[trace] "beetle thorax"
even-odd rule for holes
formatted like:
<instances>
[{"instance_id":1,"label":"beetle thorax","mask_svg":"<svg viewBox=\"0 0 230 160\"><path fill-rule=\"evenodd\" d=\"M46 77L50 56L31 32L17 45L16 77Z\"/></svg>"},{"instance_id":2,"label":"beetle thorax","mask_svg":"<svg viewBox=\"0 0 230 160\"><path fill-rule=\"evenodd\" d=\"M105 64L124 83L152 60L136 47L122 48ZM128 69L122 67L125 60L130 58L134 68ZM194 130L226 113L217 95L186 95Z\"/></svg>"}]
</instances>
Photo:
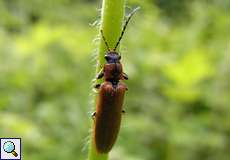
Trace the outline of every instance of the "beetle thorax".
<instances>
[{"instance_id":1,"label":"beetle thorax","mask_svg":"<svg viewBox=\"0 0 230 160\"><path fill-rule=\"evenodd\" d=\"M104 77L106 81L117 82L121 79L122 79L122 65L119 63L108 63L104 65Z\"/></svg>"}]
</instances>

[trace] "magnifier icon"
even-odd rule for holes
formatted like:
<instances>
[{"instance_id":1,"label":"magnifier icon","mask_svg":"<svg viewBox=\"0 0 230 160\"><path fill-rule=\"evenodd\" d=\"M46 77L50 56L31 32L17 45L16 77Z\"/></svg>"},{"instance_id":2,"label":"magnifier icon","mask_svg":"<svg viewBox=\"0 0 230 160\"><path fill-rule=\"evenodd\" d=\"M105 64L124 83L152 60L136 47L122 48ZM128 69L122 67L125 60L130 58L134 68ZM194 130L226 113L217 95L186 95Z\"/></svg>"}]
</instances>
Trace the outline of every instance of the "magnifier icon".
<instances>
[{"instance_id":1,"label":"magnifier icon","mask_svg":"<svg viewBox=\"0 0 230 160\"><path fill-rule=\"evenodd\" d=\"M3 148L5 152L13 154L16 158L18 155L15 150L15 146L13 142L12 141L8 141L3 144Z\"/></svg>"}]
</instances>

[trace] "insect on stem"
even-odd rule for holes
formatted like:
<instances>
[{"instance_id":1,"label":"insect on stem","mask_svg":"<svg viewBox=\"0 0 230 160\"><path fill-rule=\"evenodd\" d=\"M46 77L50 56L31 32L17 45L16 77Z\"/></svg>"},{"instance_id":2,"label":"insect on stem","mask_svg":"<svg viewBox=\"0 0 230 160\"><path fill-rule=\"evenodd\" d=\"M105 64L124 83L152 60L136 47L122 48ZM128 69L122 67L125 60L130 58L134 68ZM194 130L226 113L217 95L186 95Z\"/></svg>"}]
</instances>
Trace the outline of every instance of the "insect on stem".
<instances>
[{"instance_id":1,"label":"insect on stem","mask_svg":"<svg viewBox=\"0 0 230 160\"><path fill-rule=\"evenodd\" d=\"M116 42L115 48L111 51L107 42L105 38L102 30L100 30L103 40L108 50L105 55L105 63L102 69L98 74L97 79L103 78L104 81L94 87L98 89L98 93L96 107L96 112L93 114L95 118L94 119L95 123L94 128L94 133L93 138L97 153L101 153L106 154L111 150L116 141L120 128L122 113L124 113L123 104L124 102L125 92L129 89L123 81L128 80L128 76L123 71L123 67L121 61L120 63L121 57L116 50L124 34L126 28L133 14L140 8L136 8L129 14L126 21L124 25L120 36L117 43Z\"/></svg>"}]
</instances>

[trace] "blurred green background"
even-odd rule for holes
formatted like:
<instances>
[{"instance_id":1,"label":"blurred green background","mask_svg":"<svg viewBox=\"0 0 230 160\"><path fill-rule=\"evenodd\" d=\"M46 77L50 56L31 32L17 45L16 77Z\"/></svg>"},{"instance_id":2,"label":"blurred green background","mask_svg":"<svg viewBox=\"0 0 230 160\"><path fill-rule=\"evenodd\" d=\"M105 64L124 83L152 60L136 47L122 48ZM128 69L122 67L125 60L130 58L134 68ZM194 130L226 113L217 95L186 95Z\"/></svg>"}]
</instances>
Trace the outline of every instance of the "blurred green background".
<instances>
[{"instance_id":1,"label":"blurred green background","mask_svg":"<svg viewBox=\"0 0 230 160\"><path fill-rule=\"evenodd\" d=\"M230 160L230 134L230 0L128 0L126 12L139 5L142 9L134 16L125 34L121 51L124 69L130 78L127 82L129 89L125 101L125 108L127 113L124 117L120 134L117 142L110 155L110 160ZM92 103L92 80L95 74L95 50L97 45L93 42L98 32L97 28L91 24L95 24L100 18L101 1L97 0L0 0L0 137L21 137L23 142L23 160L62 160L71 159L82 160L86 159L91 120L90 114L94 107Z\"/></svg>"}]
</instances>

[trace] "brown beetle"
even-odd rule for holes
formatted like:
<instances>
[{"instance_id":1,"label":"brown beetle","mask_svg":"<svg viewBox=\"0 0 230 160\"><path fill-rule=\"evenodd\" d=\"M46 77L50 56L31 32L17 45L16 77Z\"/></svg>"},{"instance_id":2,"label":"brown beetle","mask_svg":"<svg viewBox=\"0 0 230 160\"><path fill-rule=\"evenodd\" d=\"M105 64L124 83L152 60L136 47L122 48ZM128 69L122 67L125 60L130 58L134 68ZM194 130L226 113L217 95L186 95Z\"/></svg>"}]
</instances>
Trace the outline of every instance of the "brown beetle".
<instances>
[{"instance_id":1,"label":"brown beetle","mask_svg":"<svg viewBox=\"0 0 230 160\"><path fill-rule=\"evenodd\" d=\"M96 149L98 153L108 153L112 148L117 138L120 127L122 112L125 112L122 108L124 99L125 91L127 90L127 86L120 80L127 80L128 76L123 72L122 65L120 62L121 57L116 50L123 36L125 30L129 21L134 13L138 10L136 9L130 13L124 26L120 37L113 50L110 50L105 38L101 29L101 34L106 46L107 46L108 51L105 55L106 64L104 64L102 71L98 74L97 79L104 77L104 81L102 84L98 84L94 87L99 90L98 93L96 107L96 112L93 113L94 121L95 121L93 138Z\"/></svg>"}]
</instances>

